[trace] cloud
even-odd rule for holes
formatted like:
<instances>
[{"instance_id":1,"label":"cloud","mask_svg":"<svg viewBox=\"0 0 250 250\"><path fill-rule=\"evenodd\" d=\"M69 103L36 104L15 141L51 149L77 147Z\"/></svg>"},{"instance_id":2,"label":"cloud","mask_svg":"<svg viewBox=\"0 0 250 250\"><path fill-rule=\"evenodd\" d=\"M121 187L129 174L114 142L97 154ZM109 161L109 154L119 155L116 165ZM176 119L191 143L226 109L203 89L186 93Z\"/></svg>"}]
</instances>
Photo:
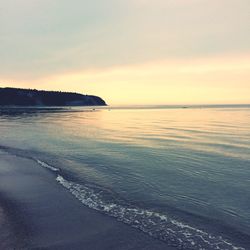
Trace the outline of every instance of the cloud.
<instances>
[{"instance_id":1,"label":"cloud","mask_svg":"<svg viewBox=\"0 0 250 250\"><path fill-rule=\"evenodd\" d=\"M91 1L77 0L70 1L66 0L57 0L53 1L45 0L8 0L1 4L0 11L0 53L1 57L0 66L0 73L2 77L23 80L33 80L55 74L62 74L66 72L93 69L103 69L111 67L142 63L160 60L193 59L221 55L246 53L250 52L250 36L248 31L250 2L245 0L223 0L219 1L197 0L188 1L180 0L158 0L154 1L140 0L95 0Z\"/></svg>"}]
</instances>

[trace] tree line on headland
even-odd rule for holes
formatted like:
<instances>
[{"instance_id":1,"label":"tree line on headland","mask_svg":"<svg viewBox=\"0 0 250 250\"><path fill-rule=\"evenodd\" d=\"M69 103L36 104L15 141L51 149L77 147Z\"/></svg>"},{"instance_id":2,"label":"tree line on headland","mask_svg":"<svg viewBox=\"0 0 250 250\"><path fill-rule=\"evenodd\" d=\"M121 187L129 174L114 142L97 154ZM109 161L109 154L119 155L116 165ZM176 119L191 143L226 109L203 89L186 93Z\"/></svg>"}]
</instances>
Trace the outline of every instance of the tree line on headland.
<instances>
[{"instance_id":1,"label":"tree line on headland","mask_svg":"<svg viewBox=\"0 0 250 250\"><path fill-rule=\"evenodd\" d=\"M69 92L53 91L49 91L30 89L10 88L0 88L0 106L106 106L105 101L101 98L97 96L89 95L85 95L77 93Z\"/></svg>"}]
</instances>

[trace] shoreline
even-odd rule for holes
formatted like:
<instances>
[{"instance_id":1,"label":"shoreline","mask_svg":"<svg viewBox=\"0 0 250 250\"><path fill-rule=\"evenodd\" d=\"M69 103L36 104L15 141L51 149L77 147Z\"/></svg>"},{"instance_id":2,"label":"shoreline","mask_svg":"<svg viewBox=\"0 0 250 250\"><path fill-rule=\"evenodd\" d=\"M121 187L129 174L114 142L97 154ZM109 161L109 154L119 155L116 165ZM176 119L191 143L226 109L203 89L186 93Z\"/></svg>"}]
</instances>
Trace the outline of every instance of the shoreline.
<instances>
[{"instance_id":1,"label":"shoreline","mask_svg":"<svg viewBox=\"0 0 250 250\"><path fill-rule=\"evenodd\" d=\"M0 151L0 239L7 235L6 240L6 244L9 244L9 249L83 249L87 250L98 249L110 249L120 250L135 249L174 250L175 248L169 246L165 243L149 236L140 231L122 223L110 217L84 206L77 200L65 189L55 181L55 174L42 168L32 160L11 155ZM9 225L7 228L2 223Z\"/></svg>"}]
</instances>

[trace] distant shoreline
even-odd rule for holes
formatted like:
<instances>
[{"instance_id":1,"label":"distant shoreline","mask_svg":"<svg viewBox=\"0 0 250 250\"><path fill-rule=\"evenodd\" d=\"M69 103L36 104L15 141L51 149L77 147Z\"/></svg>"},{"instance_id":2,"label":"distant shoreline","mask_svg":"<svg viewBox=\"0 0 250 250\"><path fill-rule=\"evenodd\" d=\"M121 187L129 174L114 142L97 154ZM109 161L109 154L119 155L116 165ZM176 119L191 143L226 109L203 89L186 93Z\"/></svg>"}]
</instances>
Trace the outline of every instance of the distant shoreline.
<instances>
[{"instance_id":1,"label":"distant shoreline","mask_svg":"<svg viewBox=\"0 0 250 250\"><path fill-rule=\"evenodd\" d=\"M29 106L33 107L40 106L107 106L106 102L100 97L91 95L85 95L77 93L67 92L53 91L49 91L29 89L10 88L0 88L0 106Z\"/></svg>"},{"instance_id":2,"label":"distant shoreline","mask_svg":"<svg viewBox=\"0 0 250 250\"><path fill-rule=\"evenodd\" d=\"M125 105L111 105L108 107L113 108L221 108L226 107L224 108L233 107L250 107L250 104L179 104L175 105L169 104L156 104L158 105L153 104L147 105L148 104L142 105L135 104L127 105L123 104Z\"/></svg>"},{"instance_id":3,"label":"distant shoreline","mask_svg":"<svg viewBox=\"0 0 250 250\"><path fill-rule=\"evenodd\" d=\"M250 108L250 104L206 104L202 105L198 104L192 105L111 105L113 104L109 105L105 104L107 105L91 105L87 106L75 105L64 105L60 106L32 105L27 106L15 105L0 105L0 108L18 108L16 109L27 108L46 109L46 108L50 109L54 109L73 108L81 107L92 108L90 107L101 109L183 109L212 108Z\"/></svg>"}]
</instances>

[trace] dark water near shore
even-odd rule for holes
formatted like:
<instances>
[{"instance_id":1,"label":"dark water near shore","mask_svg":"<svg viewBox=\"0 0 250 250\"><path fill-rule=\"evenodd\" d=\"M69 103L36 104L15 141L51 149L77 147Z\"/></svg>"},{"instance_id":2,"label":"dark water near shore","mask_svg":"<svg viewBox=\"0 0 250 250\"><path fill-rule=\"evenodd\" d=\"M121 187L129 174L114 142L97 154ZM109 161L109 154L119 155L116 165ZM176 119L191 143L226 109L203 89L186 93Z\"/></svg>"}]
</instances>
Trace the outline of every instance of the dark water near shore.
<instances>
[{"instance_id":1,"label":"dark water near shore","mask_svg":"<svg viewBox=\"0 0 250 250\"><path fill-rule=\"evenodd\" d=\"M223 106L183 108L182 107L160 107L100 108L0 108L0 148L11 153L34 159L39 165L57 173L57 181L85 205L113 217L171 245L184 249L250 249L250 106Z\"/></svg>"}]
</instances>

